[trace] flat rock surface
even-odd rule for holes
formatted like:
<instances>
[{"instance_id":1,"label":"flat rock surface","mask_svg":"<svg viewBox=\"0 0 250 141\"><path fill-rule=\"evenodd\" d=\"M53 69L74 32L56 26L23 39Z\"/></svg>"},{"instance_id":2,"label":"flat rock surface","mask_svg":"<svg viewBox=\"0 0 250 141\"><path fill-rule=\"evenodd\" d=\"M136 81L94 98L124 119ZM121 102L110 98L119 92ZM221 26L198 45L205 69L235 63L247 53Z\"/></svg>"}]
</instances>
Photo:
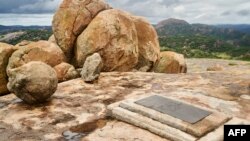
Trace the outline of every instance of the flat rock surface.
<instances>
[{"instance_id":1,"label":"flat rock surface","mask_svg":"<svg viewBox=\"0 0 250 141\"><path fill-rule=\"evenodd\" d=\"M161 113L169 115L190 123L193 124L203 119L213 113L210 112L196 107L195 107L191 105L180 102L162 97L161 96L153 95L153 96L142 99L135 102L135 103L148 108L152 109Z\"/></svg>"},{"instance_id":2,"label":"flat rock surface","mask_svg":"<svg viewBox=\"0 0 250 141\"><path fill-rule=\"evenodd\" d=\"M23 140L27 141L46 140L69 140L63 133L69 130L80 133L77 138L72 137L73 140L94 141L98 140L117 141L136 141L138 140L149 141L153 140L166 141L165 139L159 137L154 134L147 131L131 125L111 119L105 119L100 122L98 119L102 119L107 114L107 105L128 98L136 98L149 95L153 93L160 95L185 101L202 107L211 109L231 116L245 119L250 121L250 101L249 97L250 93L250 62L235 61L233 65L232 61L203 59L187 59L189 73L185 74L163 74L135 72L121 73L116 72L108 73L102 73L98 81L93 84L85 84L82 79L76 79L59 84L57 91L47 103L35 106L28 106L12 94L6 96L0 97L0 140ZM205 68L215 64L219 64L224 67L224 71L214 72L207 72ZM94 121L89 123L88 121Z\"/></svg>"}]
</instances>

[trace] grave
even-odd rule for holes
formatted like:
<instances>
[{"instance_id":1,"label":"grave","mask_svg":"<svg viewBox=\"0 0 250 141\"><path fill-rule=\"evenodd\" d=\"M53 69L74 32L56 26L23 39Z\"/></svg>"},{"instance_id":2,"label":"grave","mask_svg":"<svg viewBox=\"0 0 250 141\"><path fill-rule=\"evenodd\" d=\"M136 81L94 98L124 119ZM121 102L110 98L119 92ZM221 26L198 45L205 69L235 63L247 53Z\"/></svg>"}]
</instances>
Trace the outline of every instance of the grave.
<instances>
[{"instance_id":1,"label":"grave","mask_svg":"<svg viewBox=\"0 0 250 141\"><path fill-rule=\"evenodd\" d=\"M154 95L137 101L135 103L151 109L155 110L164 114L167 114L174 117L190 123L193 124L201 120L209 115L211 115L211 112L195 107L191 105L187 104L177 101L165 98L160 96Z\"/></svg>"},{"instance_id":2,"label":"grave","mask_svg":"<svg viewBox=\"0 0 250 141\"><path fill-rule=\"evenodd\" d=\"M213 138L218 139L223 138L223 129L222 127L224 124L242 121L243 120L238 120L229 116L214 110L199 106L195 105L182 101L168 97L164 97L159 95L153 95L149 96L135 99L129 99L125 100L109 105L108 108L110 116L122 121L129 123L133 125L147 130L158 135L173 141L186 141L203 140L205 141L212 136L216 136Z\"/></svg>"}]
</instances>

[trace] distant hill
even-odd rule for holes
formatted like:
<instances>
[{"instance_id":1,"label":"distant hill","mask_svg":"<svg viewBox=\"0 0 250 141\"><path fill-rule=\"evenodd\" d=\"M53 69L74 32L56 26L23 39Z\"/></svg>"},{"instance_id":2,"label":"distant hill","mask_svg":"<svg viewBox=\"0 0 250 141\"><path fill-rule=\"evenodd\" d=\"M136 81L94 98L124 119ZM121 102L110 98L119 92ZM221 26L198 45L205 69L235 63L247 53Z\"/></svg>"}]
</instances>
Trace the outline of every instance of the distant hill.
<instances>
[{"instance_id":1,"label":"distant hill","mask_svg":"<svg viewBox=\"0 0 250 141\"><path fill-rule=\"evenodd\" d=\"M231 59L250 60L250 34L248 34L248 25L216 25L194 24L190 24L183 20L174 19L172 18L160 22L156 25L154 25L158 33L161 47L161 51L169 50L181 53L187 57L194 58L214 58ZM52 31L51 26L0 26L0 42L5 42L14 45L24 40L34 41L43 40L47 40L53 34Z\"/></svg>"},{"instance_id":2,"label":"distant hill","mask_svg":"<svg viewBox=\"0 0 250 141\"><path fill-rule=\"evenodd\" d=\"M250 60L250 34L247 33L248 26L224 25L217 25L195 24L190 24L183 20L175 19L171 18L160 22L156 25L154 25L158 33L162 50L170 50L182 53L187 57L217 58L230 59L237 59ZM240 31L245 29L245 32Z\"/></svg>"},{"instance_id":3,"label":"distant hill","mask_svg":"<svg viewBox=\"0 0 250 141\"><path fill-rule=\"evenodd\" d=\"M238 24L234 25L230 24L222 24L220 25L215 25L216 27L223 28L227 28L236 30L241 32L244 33L250 34L250 24Z\"/></svg>"},{"instance_id":4,"label":"distant hill","mask_svg":"<svg viewBox=\"0 0 250 141\"><path fill-rule=\"evenodd\" d=\"M243 39L246 35L247 37L246 33L240 31L244 28L243 26L241 30L240 27L240 25L238 26L235 25L234 28L229 28L232 26L220 25L216 26L203 24L190 24L184 20L174 19L171 18L160 22L156 25L155 26L159 36L174 36L178 35L183 36L194 35L198 35L213 36L218 38L219 39L233 40L236 41L239 39Z\"/></svg>"},{"instance_id":5,"label":"distant hill","mask_svg":"<svg viewBox=\"0 0 250 141\"><path fill-rule=\"evenodd\" d=\"M3 42L8 43L14 45L24 40L33 41L44 40L48 40L49 37L53 34L52 31L51 26L4 26L0 25L0 42Z\"/></svg>"},{"instance_id":6,"label":"distant hill","mask_svg":"<svg viewBox=\"0 0 250 141\"><path fill-rule=\"evenodd\" d=\"M33 30L31 29L35 30L39 29L44 30L51 30L51 26L22 26L18 25L14 26L6 26L0 25L0 33L2 34L16 31L23 30Z\"/></svg>"}]
</instances>

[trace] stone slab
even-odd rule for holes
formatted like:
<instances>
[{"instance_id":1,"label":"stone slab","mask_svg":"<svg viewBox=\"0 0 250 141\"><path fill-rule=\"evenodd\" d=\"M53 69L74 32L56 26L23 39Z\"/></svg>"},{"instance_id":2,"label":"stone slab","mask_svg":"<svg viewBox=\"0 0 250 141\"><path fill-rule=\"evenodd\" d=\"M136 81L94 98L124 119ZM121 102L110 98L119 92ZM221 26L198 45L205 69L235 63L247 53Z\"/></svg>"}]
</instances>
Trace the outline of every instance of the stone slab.
<instances>
[{"instance_id":1,"label":"stone slab","mask_svg":"<svg viewBox=\"0 0 250 141\"><path fill-rule=\"evenodd\" d=\"M134 103L137 100L125 100L120 103L119 106L130 111L137 113L149 118L157 121L175 128L187 133L193 135L197 137L200 137L213 130L229 120L231 118L226 115L221 113L215 112L213 112L213 113L202 120L194 124L191 124L189 123L165 114L159 112Z\"/></svg>"},{"instance_id":2,"label":"stone slab","mask_svg":"<svg viewBox=\"0 0 250 141\"><path fill-rule=\"evenodd\" d=\"M156 95L152 95L154 96L147 97L143 99L136 101L135 103L151 109L155 110L164 114L167 114L174 117L190 123L193 124L198 122L199 121L200 121L211 114L212 114L211 112L195 107L191 105L187 104L177 101L163 97Z\"/></svg>"},{"instance_id":3,"label":"stone slab","mask_svg":"<svg viewBox=\"0 0 250 141\"><path fill-rule=\"evenodd\" d=\"M193 141L197 140L197 138L180 130L177 129L161 123L157 121L151 119L141 115L122 108L120 107L114 107L116 108L112 109L112 116L120 120L131 124L147 130L160 136L168 139L174 141Z\"/></svg>"},{"instance_id":4,"label":"stone slab","mask_svg":"<svg viewBox=\"0 0 250 141\"><path fill-rule=\"evenodd\" d=\"M238 118L234 118L232 119L226 123L222 125L214 131L209 133L205 136L199 139L198 141L223 141L224 139L224 125L242 125L249 124L249 122L243 119Z\"/></svg>"}]
</instances>

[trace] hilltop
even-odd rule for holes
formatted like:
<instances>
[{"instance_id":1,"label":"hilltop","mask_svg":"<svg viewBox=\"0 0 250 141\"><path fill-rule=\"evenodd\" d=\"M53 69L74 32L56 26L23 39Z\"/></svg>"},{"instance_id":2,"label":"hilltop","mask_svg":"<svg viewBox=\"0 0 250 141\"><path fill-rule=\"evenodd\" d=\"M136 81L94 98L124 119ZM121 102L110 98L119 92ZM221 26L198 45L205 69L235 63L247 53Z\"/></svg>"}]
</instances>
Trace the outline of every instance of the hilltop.
<instances>
[{"instance_id":1,"label":"hilltop","mask_svg":"<svg viewBox=\"0 0 250 141\"><path fill-rule=\"evenodd\" d=\"M191 24L184 20L170 18L162 21L155 25L154 26L158 33L161 47L161 50L164 51L168 50L178 52L183 54L189 58L212 58L229 59L250 60L250 31L250 25L232 25L228 24L220 25L193 24ZM32 40L30 41L47 40L52 33L51 26L0 26L0 41L8 43L14 45L23 40Z\"/></svg>"},{"instance_id":2,"label":"hilltop","mask_svg":"<svg viewBox=\"0 0 250 141\"><path fill-rule=\"evenodd\" d=\"M247 125L250 121L250 70L250 62L234 60L204 59L185 59L184 55L188 57L230 57L229 59L247 59L249 50L247 43L241 42L248 38L248 34L232 29L225 29L209 25L191 24L183 20L169 19L161 22L154 27L145 19L136 15L130 14L125 11L113 8L109 4L99 0L63 0L53 17L53 34L50 27L46 28L40 27L33 29L29 27L23 29L16 27L4 28L0 38L12 44L0 43L0 141L13 141L20 140L37 141L41 140L52 141L58 140L67 141L133 141L137 140L146 141L152 140L163 141L194 141L223 140L223 125L236 124ZM169 51L161 51L156 28L160 36L162 50L175 50L185 55ZM31 40L18 43L23 40Z\"/></svg>"},{"instance_id":3,"label":"hilltop","mask_svg":"<svg viewBox=\"0 0 250 141\"><path fill-rule=\"evenodd\" d=\"M8 43L14 45L24 40L35 41L44 40L48 40L49 37L53 34L52 31L51 26L4 26L0 25L0 42L3 42Z\"/></svg>"},{"instance_id":4,"label":"hilltop","mask_svg":"<svg viewBox=\"0 0 250 141\"><path fill-rule=\"evenodd\" d=\"M187 57L204 58L212 58L233 59L250 60L250 34L242 32L237 26L210 25L202 24L190 24L184 20L174 19L171 18L160 22L155 26L156 29L160 38L160 43L163 50L170 50L182 53ZM246 28L250 26L243 26Z\"/></svg>"}]
</instances>

